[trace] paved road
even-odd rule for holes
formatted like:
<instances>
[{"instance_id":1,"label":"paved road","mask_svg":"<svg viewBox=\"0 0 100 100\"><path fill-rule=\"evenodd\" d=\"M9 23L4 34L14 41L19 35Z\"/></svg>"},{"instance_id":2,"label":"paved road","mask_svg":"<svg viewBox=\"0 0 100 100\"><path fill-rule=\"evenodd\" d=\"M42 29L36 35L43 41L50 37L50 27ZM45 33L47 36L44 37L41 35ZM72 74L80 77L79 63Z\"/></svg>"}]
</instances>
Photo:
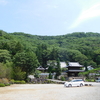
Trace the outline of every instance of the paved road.
<instances>
[{"instance_id":1,"label":"paved road","mask_svg":"<svg viewBox=\"0 0 100 100\"><path fill-rule=\"evenodd\" d=\"M100 100L100 83L98 83L92 82L93 86L89 86L77 87L65 88L63 84L27 84L21 85L23 84L15 85L17 84L5 87L0 87L0 100ZM90 82L89 83L90 85Z\"/></svg>"}]
</instances>

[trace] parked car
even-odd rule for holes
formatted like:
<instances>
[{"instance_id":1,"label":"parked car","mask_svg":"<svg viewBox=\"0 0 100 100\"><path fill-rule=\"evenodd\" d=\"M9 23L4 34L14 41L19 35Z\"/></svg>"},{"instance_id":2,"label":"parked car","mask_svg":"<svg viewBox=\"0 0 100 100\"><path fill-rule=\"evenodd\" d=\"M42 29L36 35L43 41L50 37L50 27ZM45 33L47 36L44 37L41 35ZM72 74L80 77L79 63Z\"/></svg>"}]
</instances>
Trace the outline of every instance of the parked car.
<instances>
[{"instance_id":1,"label":"parked car","mask_svg":"<svg viewBox=\"0 0 100 100\"><path fill-rule=\"evenodd\" d=\"M100 82L100 77L98 77L97 79L96 77L96 82Z\"/></svg>"},{"instance_id":2,"label":"parked car","mask_svg":"<svg viewBox=\"0 0 100 100\"><path fill-rule=\"evenodd\" d=\"M68 82L65 82L64 85L66 87L78 86L82 87L80 86L84 86L84 81L81 79L74 79Z\"/></svg>"}]
</instances>

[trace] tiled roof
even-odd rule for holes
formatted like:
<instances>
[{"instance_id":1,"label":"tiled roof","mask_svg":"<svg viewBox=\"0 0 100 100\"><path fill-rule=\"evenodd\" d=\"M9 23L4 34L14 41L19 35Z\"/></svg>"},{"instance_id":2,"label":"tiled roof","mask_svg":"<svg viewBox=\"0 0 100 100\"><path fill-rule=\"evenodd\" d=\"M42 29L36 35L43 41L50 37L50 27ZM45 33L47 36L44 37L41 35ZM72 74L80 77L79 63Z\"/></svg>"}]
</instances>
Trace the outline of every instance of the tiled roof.
<instances>
[{"instance_id":1,"label":"tiled roof","mask_svg":"<svg viewBox=\"0 0 100 100\"><path fill-rule=\"evenodd\" d=\"M69 62L68 65L70 66L72 66L75 67L73 66L77 67L75 66L80 67L84 67L77 62Z\"/></svg>"}]
</instances>

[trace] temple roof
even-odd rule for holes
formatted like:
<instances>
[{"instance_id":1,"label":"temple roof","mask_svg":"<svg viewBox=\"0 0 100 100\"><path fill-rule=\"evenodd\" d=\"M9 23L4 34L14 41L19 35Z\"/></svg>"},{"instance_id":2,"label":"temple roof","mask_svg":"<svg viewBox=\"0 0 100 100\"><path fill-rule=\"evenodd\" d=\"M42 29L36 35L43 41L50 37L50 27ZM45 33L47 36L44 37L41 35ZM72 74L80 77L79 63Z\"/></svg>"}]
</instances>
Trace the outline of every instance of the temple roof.
<instances>
[{"instance_id":1,"label":"temple roof","mask_svg":"<svg viewBox=\"0 0 100 100\"><path fill-rule=\"evenodd\" d=\"M69 62L68 65L68 67L84 67L81 65L77 62Z\"/></svg>"}]
</instances>

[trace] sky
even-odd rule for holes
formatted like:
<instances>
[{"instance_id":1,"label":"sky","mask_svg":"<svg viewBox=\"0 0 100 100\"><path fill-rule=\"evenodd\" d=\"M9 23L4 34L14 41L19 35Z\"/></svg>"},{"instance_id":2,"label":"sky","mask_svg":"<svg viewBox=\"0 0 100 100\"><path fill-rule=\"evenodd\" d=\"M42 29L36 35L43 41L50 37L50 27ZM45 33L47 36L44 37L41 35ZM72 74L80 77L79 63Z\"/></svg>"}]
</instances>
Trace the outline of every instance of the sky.
<instances>
[{"instance_id":1,"label":"sky","mask_svg":"<svg viewBox=\"0 0 100 100\"><path fill-rule=\"evenodd\" d=\"M75 32L96 32L100 33L100 0L0 0L0 29L9 33L18 32L23 32L28 34L46 36L44 35L51 36L63 35Z\"/></svg>"}]
</instances>

